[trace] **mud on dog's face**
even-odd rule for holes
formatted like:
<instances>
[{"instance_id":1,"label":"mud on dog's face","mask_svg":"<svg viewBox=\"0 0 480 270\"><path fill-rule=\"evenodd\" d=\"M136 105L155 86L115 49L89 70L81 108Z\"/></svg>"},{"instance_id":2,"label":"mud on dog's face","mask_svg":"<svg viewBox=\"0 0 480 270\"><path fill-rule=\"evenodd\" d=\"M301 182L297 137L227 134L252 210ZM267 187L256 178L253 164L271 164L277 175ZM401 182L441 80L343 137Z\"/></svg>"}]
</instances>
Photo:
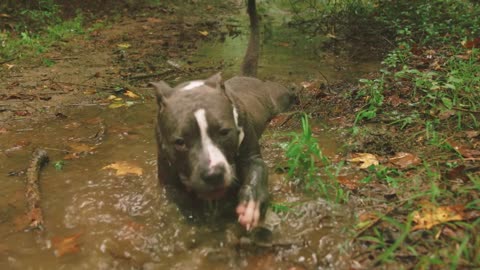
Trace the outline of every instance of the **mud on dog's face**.
<instances>
[{"instance_id":1,"label":"mud on dog's face","mask_svg":"<svg viewBox=\"0 0 480 270\"><path fill-rule=\"evenodd\" d=\"M182 84L174 88L170 88L165 82L151 83L156 89L158 108L157 138L159 145L159 155L163 155L176 170L180 181L187 189L195 192L202 199L216 199L221 197L234 182L235 176L234 160L241 140L241 129L237 126L238 121L235 109L219 85L220 77L217 75L205 81L193 81Z\"/></svg>"}]
</instances>

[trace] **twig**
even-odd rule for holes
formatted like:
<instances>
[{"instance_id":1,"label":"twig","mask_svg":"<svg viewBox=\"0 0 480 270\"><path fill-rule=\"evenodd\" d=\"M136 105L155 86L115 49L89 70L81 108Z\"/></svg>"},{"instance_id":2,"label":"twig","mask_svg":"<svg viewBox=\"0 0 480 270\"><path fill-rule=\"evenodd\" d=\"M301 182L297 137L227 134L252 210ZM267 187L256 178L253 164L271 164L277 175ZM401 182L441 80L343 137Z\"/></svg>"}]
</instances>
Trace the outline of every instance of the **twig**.
<instances>
[{"instance_id":1,"label":"twig","mask_svg":"<svg viewBox=\"0 0 480 270\"><path fill-rule=\"evenodd\" d=\"M475 113L480 113L480 111L477 111L465 109L457 107L453 107L452 109L454 110L466 112Z\"/></svg>"},{"instance_id":2,"label":"twig","mask_svg":"<svg viewBox=\"0 0 480 270\"><path fill-rule=\"evenodd\" d=\"M462 158L460 159L453 159L448 161L446 161L450 163L451 162L466 161L480 161L480 158Z\"/></svg>"},{"instance_id":3,"label":"twig","mask_svg":"<svg viewBox=\"0 0 480 270\"><path fill-rule=\"evenodd\" d=\"M40 199L41 199L39 187L39 177L41 168L48 162L48 156L46 151L42 149L38 149L34 151L30 164L27 170L26 196L28 211L27 215L30 219L30 223L28 226L29 230L36 229L43 230L43 216L42 211L40 207Z\"/></svg>"}]
</instances>

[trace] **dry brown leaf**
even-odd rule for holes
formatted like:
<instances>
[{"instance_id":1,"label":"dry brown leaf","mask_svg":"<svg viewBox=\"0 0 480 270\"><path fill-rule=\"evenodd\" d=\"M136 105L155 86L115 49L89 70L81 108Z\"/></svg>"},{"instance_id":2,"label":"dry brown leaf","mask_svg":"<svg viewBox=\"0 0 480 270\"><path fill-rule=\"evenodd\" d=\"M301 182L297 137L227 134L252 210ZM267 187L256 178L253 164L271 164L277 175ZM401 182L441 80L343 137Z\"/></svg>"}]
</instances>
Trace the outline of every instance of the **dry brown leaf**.
<instances>
[{"instance_id":1,"label":"dry brown leaf","mask_svg":"<svg viewBox=\"0 0 480 270\"><path fill-rule=\"evenodd\" d=\"M148 19L147 17L147 22L150 23L158 23L162 22L162 20L158 18L150 17Z\"/></svg>"},{"instance_id":2,"label":"dry brown leaf","mask_svg":"<svg viewBox=\"0 0 480 270\"><path fill-rule=\"evenodd\" d=\"M389 158L389 162L398 167L403 169L408 167L411 166L419 165L421 163L421 159L411 153L399 152L393 157Z\"/></svg>"},{"instance_id":3,"label":"dry brown leaf","mask_svg":"<svg viewBox=\"0 0 480 270\"><path fill-rule=\"evenodd\" d=\"M68 146L75 152L79 153L80 152L89 152L95 149L95 146L91 146L86 144L80 143L70 143Z\"/></svg>"},{"instance_id":4,"label":"dry brown leaf","mask_svg":"<svg viewBox=\"0 0 480 270\"><path fill-rule=\"evenodd\" d=\"M111 169L116 170L116 174L117 176L121 176L125 175L132 174L139 176L143 174L143 169L135 165L133 165L125 161L119 161L103 167L102 169Z\"/></svg>"},{"instance_id":5,"label":"dry brown leaf","mask_svg":"<svg viewBox=\"0 0 480 270\"><path fill-rule=\"evenodd\" d=\"M364 169L365 169L373 165L375 166L379 164L379 162L376 156L372 154L368 153L354 153L356 154L352 154L352 158L351 159L347 159L347 161L354 163L361 163L359 167L359 168Z\"/></svg>"},{"instance_id":6,"label":"dry brown leaf","mask_svg":"<svg viewBox=\"0 0 480 270\"><path fill-rule=\"evenodd\" d=\"M469 138L474 138L480 136L480 131L472 130L468 131L465 131L466 136Z\"/></svg>"},{"instance_id":7,"label":"dry brown leaf","mask_svg":"<svg viewBox=\"0 0 480 270\"><path fill-rule=\"evenodd\" d=\"M359 181L358 177L352 176L338 176L337 179L338 182L345 187L350 190L356 190L359 186Z\"/></svg>"},{"instance_id":8,"label":"dry brown leaf","mask_svg":"<svg viewBox=\"0 0 480 270\"><path fill-rule=\"evenodd\" d=\"M71 150L69 154L65 155L63 159L68 160L76 159L91 153L97 148L95 146L91 146L87 144L73 142L68 144L68 145Z\"/></svg>"},{"instance_id":9,"label":"dry brown leaf","mask_svg":"<svg viewBox=\"0 0 480 270\"><path fill-rule=\"evenodd\" d=\"M55 256L60 257L67 254L78 253L80 250L80 246L78 242L78 240L82 233L78 233L71 236L63 238L59 237L56 237L52 238L52 245L54 248L54 252Z\"/></svg>"},{"instance_id":10,"label":"dry brown leaf","mask_svg":"<svg viewBox=\"0 0 480 270\"><path fill-rule=\"evenodd\" d=\"M472 158L478 156L480 156L480 151L475 149L472 149L467 146L451 140L449 140L448 143L459 153L464 157L467 158Z\"/></svg>"},{"instance_id":11,"label":"dry brown leaf","mask_svg":"<svg viewBox=\"0 0 480 270\"><path fill-rule=\"evenodd\" d=\"M413 221L417 224L411 230L430 229L436 225L444 223L451 221L456 221L465 220L467 216L463 205L439 206L439 207L429 202L423 202L421 210L413 212Z\"/></svg>"}]
</instances>

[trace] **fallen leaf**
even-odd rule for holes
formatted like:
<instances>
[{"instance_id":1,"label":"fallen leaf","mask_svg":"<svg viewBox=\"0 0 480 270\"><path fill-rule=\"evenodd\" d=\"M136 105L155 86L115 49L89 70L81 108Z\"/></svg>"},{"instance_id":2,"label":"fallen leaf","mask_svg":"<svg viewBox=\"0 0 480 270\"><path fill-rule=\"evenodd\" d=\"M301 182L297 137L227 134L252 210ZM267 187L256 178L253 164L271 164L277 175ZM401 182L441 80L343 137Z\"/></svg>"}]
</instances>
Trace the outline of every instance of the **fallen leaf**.
<instances>
[{"instance_id":1,"label":"fallen leaf","mask_svg":"<svg viewBox=\"0 0 480 270\"><path fill-rule=\"evenodd\" d=\"M398 167L403 169L411 166L415 166L420 164L421 163L421 159L411 153L399 152L394 156L390 158L389 157L389 162Z\"/></svg>"},{"instance_id":2,"label":"fallen leaf","mask_svg":"<svg viewBox=\"0 0 480 270\"><path fill-rule=\"evenodd\" d=\"M4 64L6 65L8 70L12 69L12 68L16 66L12 64Z\"/></svg>"},{"instance_id":3,"label":"fallen leaf","mask_svg":"<svg viewBox=\"0 0 480 270\"><path fill-rule=\"evenodd\" d=\"M143 174L143 169L135 165L133 165L125 161L119 161L103 167L102 169L112 169L116 170L116 174L117 176L121 176L131 174L138 175L138 176Z\"/></svg>"},{"instance_id":4,"label":"fallen leaf","mask_svg":"<svg viewBox=\"0 0 480 270\"><path fill-rule=\"evenodd\" d=\"M461 180L466 182L469 179L467 175L465 170L467 166L461 165L452 169L446 173L447 179L452 180L461 179Z\"/></svg>"},{"instance_id":5,"label":"fallen leaf","mask_svg":"<svg viewBox=\"0 0 480 270\"><path fill-rule=\"evenodd\" d=\"M454 150L461 154L464 158L473 158L477 156L480 156L480 150L472 149L467 146L451 140L449 140L448 143L452 146Z\"/></svg>"},{"instance_id":6,"label":"fallen leaf","mask_svg":"<svg viewBox=\"0 0 480 270\"><path fill-rule=\"evenodd\" d=\"M284 47L288 47L291 45L287 42L280 42L276 44L280 45L278 46Z\"/></svg>"},{"instance_id":7,"label":"fallen leaf","mask_svg":"<svg viewBox=\"0 0 480 270\"><path fill-rule=\"evenodd\" d=\"M127 49L131 47L131 44L127 43L119 43L121 44L117 44L117 47L121 49Z\"/></svg>"},{"instance_id":8,"label":"fallen leaf","mask_svg":"<svg viewBox=\"0 0 480 270\"><path fill-rule=\"evenodd\" d=\"M81 235L81 233L78 233L71 236L63 238L61 237L53 237L51 241L54 248L54 252L55 256L60 257L64 255L69 254L78 253L80 250L80 246L78 242L79 238Z\"/></svg>"},{"instance_id":9,"label":"fallen leaf","mask_svg":"<svg viewBox=\"0 0 480 270\"><path fill-rule=\"evenodd\" d=\"M199 33L203 36L208 36L209 34L209 32L207 31L199 31Z\"/></svg>"},{"instance_id":10,"label":"fallen leaf","mask_svg":"<svg viewBox=\"0 0 480 270\"><path fill-rule=\"evenodd\" d=\"M413 211L413 221L417 224L411 230L430 229L436 225L444 223L451 221L457 221L466 220L468 216L463 205L459 205L443 206L438 207L435 205L425 200L422 204L422 209L418 211Z\"/></svg>"},{"instance_id":11,"label":"fallen leaf","mask_svg":"<svg viewBox=\"0 0 480 270\"><path fill-rule=\"evenodd\" d=\"M73 151L78 153L83 152L90 152L95 149L95 146L91 146L87 144L79 143L69 143L68 145Z\"/></svg>"},{"instance_id":12,"label":"fallen leaf","mask_svg":"<svg viewBox=\"0 0 480 270\"><path fill-rule=\"evenodd\" d=\"M75 129L80 127L81 125L81 123L79 122L74 121L74 122L69 123L64 126L65 129Z\"/></svg>"},{"instance_id":13,"label":"fallen leaf","mask_svg":"<svg viewBox=\"0 0 480 270\"><path fill-rule=\"evenodd\" d=\"M96 148L95 146L91 146L87 144L72 142L74 143L69 143L68 145L70 149L70 153L64 156L63 159L68 160L77 159L88 154L91 154Z\"/></svg>"},{"instance_id":14,"label":"fallen leaf","mask_svg":"<svg viewBox=\"0 0 480 270\"><path fill-rule=\"evenodd\" d=\"M474 138L479 136L480 135L480 131L472 130L468 131L465 131L466 136L469 138Z\"/></svg>"},{"instance_id":15,"label":"fallen leaf","mask_svg":"<svg viewBox=\"0 0 480 270\"><path fill-rule=\"evenodd\" d=\"M94 89L88 89L83 92L85 95L93 95L97 93L98 92Z\"/></svg>"},{"instance_id":16,"label":"fallen leaf","mask_svg":"<svg viewBox=\"0 0 480 270\"><path fill-rule=\"evenodd\" d=\"M162 22L162 20L158 18L149 17L148 19L147 17L147 22L150 23L158 23Z\"/></svg>"},{"instance_id":17,"label":"fallen leaf","mask_svg":"<svg viewBox=\"0 0 480 270\"><path fill-rule=\"evenodd\" d=\"M457 113L453 110L443 110L438 113L438 118L441 120L445 120L455 115Z\"/></svg>"},{"instance_id":18,"label":"fallen leaf","mask_svg":"<svg viewBox=\"0 0 480 270\"><path fill-rule=\"evenodd\" d=\"M472 40L465 40L461 42L462 46L465 48L470 49L475 48L479 48L480 46L480 37L478 37Z\"/></svg>"},{"instance_id":19,"label":"fallen leaf","mask_svg":"<svg viewBox=\"0 0 480 270\"><path fill-rule=\"evenodd\" d=\"M357 178L354 176L353 177L347 176L338 176L337 179L338 182L345 187L350 190L354 190L358 189L359 185L359 179L355 179Z\"/></svg>"},{"instance_id":20,"label":"fallen leaf","mask_svg":"<svg viewBox=\"0 0 480 270\"><path fill-rule=\"evenodd\" d=\"M378 214L371 212L364 212L358 216L358 222L355 226L356 231L357 230L361 230L367 227L368 227L379 220L380 218L378 215Z\"/></svg>"},{"instance_id":21,"label":"fallen leaf","mask_svg":"<svg viewBox=\"0 0 480 270\"><path fill-rule=\"evenodd\" d=\"M139 96L133 92L129 90L128 90L126 91L125 91L124 95L129 97L132 98L139 98Z\"/></svg>"},{"instance_id":22,"label":"fallen leaf","mask_svg":"<svg viewBox=\"0 0 480 270\"><path fill-rule=\"evenodd\" d=\"M30 116L31 114L29 111L25 110L17 110L19 111L15 111L14 114L18 116Z\"/></svg>"},{"instance_id":23,"label":"fallen leaf","mask_svg":"<svg viewBox=\"0 0 480 270\"><path fill-rule=\"evenodd\" d=\"M386 103L387 103L393 106L393 107L397 107L401 104L403 104L407 103L405 99L400 98L398 95L394 94L393 95L387 96L386 99Z\"/></svg>"},{"instance_id":24,"label":"fallen leaf","mask_svg":"<svg viewBox=\"0 0 480 270\"><path fill-rule=\"evenodd\" d=\"M111 103L108 107L108 108L113 109L119 108L121 107L125 107L126 105L125 103L115 102L116 103Z\"/></svg>"},{"instance_id":25,"label":"fallen leaf","mask_svg":"<svg viewBox=\"0 0 480 270\"><path fill-rule=\"evenodd\" d=\"M372 154L368 153L353 153L351 159L347 159L347 161L354 163L361 163L359 167L359 168L364 169L365 169L373 165L375 166L379 164L379 162L376 156Z\"/></svg>"},{"instance_id":26,"label":"fallen leaf","mask_svg":"<svg viewBox=\"0 0 480 270\"><path fill-rule=\"evenodd\" d=\"M4 134L8 133L8 130L6 128L2 127L0 127L0 134Z\"/></svg>"}]
</instances>

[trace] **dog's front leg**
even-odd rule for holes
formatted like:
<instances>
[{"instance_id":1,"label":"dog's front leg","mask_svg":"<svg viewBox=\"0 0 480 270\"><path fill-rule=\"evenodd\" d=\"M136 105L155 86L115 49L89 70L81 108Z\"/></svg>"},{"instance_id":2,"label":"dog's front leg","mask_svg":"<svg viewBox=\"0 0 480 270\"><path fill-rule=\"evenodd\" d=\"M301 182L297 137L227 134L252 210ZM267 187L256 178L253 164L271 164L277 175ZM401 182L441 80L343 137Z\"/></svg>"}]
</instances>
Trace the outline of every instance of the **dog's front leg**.
<instances>
[{"instance_id":1,"label":"dog's front leg","mask_svg":"<svg viewBox=\"0 0 480 270\"><path fill-rule=\"evenodd\" d=\"M238 215L238 220L248 231L257 226L260 220L261 212L261 208L268 199L268 172L265 164L260 155L256 155L245 160L239 164L240 179L243 180L241 188L239 192L239 203L237 206L236 211Z\"/></svg>"}]
</instances>

